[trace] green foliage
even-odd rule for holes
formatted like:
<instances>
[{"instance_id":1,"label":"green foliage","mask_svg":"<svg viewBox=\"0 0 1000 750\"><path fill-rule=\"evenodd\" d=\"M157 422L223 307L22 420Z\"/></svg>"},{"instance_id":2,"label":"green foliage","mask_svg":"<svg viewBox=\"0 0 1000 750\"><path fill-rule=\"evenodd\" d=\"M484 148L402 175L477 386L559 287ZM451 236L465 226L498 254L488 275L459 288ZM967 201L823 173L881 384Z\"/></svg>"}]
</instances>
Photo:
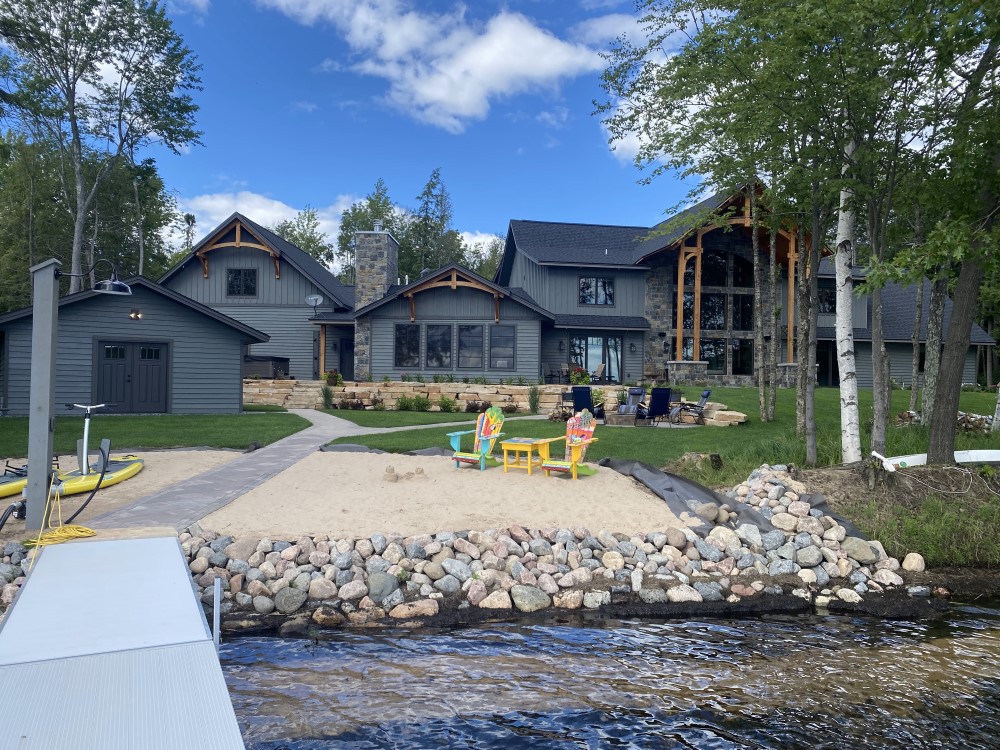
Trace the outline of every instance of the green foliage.
<instances>
[{"instance_id":1,"label":"green foliage","mask_svg":"<svg viewBox=\"0 0 1000 750\"><path fill-rule=\"evenodd\" d=\"M570 373L570 383L576 385L589 385L591 381L591 377L589 371L581 367L574 367Z\"/></svg>"},{"instance_id":2,"label":"green foliage","mask_svg":"<svg viewBox=\"0 0 1000 750\"><path fill-rule=\"evenodd\" d=\"M339 412L335 415L363 427L386 428L406 426L422 426L443 423L465 422L468 418L459 416L453 413L386 410L383 406L380 410L377 405L374 409L362 411Z\"/></svg>"},{"instance_id":3,"label":"green foliage","mask_svg":"<svg viewBox=\"0 0 1000 750\"><path fill-rule=\"evenodd\" d=\"M441 412L449 413L458 411L457 403L455 399L442 395L437 402L438 407Z\"/></svg>"},{"instance_id":4,"label":"green foliage","mask_svg":"<svg viewBox=\"0 0 1000 750\"><path fill-rule=\"evenodd\" d=\"M321 387L321 394L324 408L329 409L333 407L333 391L329 386L325 385Z\"/></svg>"},{"instance_id":5,"label":"green foliage","mask_svg":"<svg viewBox=\"0 0 1000 750\"><path fill-rule=\"evenodd\" d=\"M528 391L528 396L529 410L532 415L537 414L539 410L540 394L538 386L532 385Z\"/></svg>"},{"instance_id":6,"label":"green foliage","mask_svg":"<svg viewBox=\"0 0 1000 750\"><path fill-rule=\"evenodd\" d=\"M326 233L321 230L317 210L307 205L302 211L298 212L294 218L281 221L276 225L272 229L276 234L305 251L321 262L331 264L336 256L335 250Z\"/></svg>"},{"instance_id":7,"label":"green foliage","mask_svg":"<svg viewBox=\"0 0 1000 750\"><path fill-rule=\"evenodd\" d=\"M419 395L412 398L413 411L422 412L426 412L430 410L431 402L427 396Z\"/></svg>"},{"instance_id":8,"label":"green foliage","mask_svg":"<svg viewBox=\"0 0 1000 750\"><path fill-rule=\"evenodd\" d=\"M396 409L400 411L414 411L414 397L402 395L397 398L396 403Z\"/></svg>"}]
</instances>

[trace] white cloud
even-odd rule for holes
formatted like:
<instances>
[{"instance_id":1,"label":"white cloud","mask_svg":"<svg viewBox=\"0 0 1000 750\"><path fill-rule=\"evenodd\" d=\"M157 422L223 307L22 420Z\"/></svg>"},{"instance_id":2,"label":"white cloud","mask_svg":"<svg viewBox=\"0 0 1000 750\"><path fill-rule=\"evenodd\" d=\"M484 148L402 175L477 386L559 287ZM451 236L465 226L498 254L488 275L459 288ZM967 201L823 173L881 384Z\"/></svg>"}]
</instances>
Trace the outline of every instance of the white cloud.
<instances>
[{"instance_id":1,"label":"white cloud","mask_svg":"<svg viewBox=\"0 0 1000 750\"><path fill-rule=\"evenodd\" d=\"M294 207L280 200L246 190L241 191L210 193L177 200L180 214L191 213L196 217L195 241L199 240L235 212L240 212L255 222L266 227L272 227L281 221L291 219L304 207ZM344 211L359 200L358 196L338 195L330 205L316 208L320 230L326 233L330 242L335 243L339 231L341 218ZM166 239L171 246L180 247L184 244L183 226L173 228Z\"/></svg>"},{"instance_id":2,"label":"white cloud","mask_svg":"<svg viewBox=\"0 0 1000 750\"><path fill-rule=\"evenodd\" d=\"M316 103L309 101L297 101L292 104L293 110L301 112L310 113L317 111L319 107Z\"/></svg>"},{"instance_id":3,"label":"white cloud","mask_svg":"<svg viewBox=\"0 0 1000 750\"><path fill-rule=\"evenodd\" d=\"M536 118L541 124L554 129L560 129L566 126L570 115L568 108L564 107L557 107L550 110L539 113Z\"/></svg>"},{"instance_id":4,"label":"white cloud","mask_svg":"<svg viewBox=\"0 0 1000 750\"><path fill-rule=\"evenodd\" d=\"M636 40L643 40L642 31L636 16L627 14L611 14L588 19L574 26L571 30L572 37L579 42L593 46L606 46L612 41L622 36Z\"/></svg>"},{"instance_id":5,"label":"white cloud","mask_svg":"<svg viewBox=\"0 0 1000 750\"><path fill-rule=\"evenodd\" d=\"M466 246L471 247L478 245L484 245L493 241L497 235L496 233L474 232L459 232Z\"/></svg>"},{"instance_id":6,"label":"white cloud","mask_svg":"<svg viewBox=\"0 0 1000 750\"><path fill-rule=\"evenodd\" d=\"M605 9L617 7L625 4L624 0L581 0L580 4L584 9L589 10Z\"/></svg>"},{"instance_id":7,"label":"white cloud","mask_svg":"<svg viewBox=\"0 0 1000 750\"><path fill-rule=\"evenodd\" d=\"M201 15L206 14L210 6L210 0L168 0L169 9L173 12L182 14L188 12Z\"/></svg>"},{"instance_id":8,"label":"white cloud","mask_svg":"<svg viewBox=\"0 0 1000 750\"><path fill-rule=\"evenodd\" d=\"M483 23L466 20L464 6L458 6L453 12L436 14L412 9L406 0L362 0L358 2L314 0L256 0L260 6L278 10L299 23L313 25L322 22L332 24L347 42L356 60L348 65L356 72L384 79L388 84L385 101L416 119L454 133L462 132L470 122L484 119L495 100L522 93L556 88L563 79L602 69L604 61L586 44L566 41L543 29L521 14L504 10ZM340 62L328 58L319 65L319 70L340 70Z\"/></svg>"}]
</instances>

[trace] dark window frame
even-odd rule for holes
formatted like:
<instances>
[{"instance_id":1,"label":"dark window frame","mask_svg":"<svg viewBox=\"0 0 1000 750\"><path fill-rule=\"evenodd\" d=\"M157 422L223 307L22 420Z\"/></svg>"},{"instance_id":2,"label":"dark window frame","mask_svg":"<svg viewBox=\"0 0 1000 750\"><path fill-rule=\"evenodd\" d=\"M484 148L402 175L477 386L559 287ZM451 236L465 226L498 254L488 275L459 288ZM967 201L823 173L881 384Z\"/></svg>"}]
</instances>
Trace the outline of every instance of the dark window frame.
<instances>
[{"instance_id":1,"label":"dark window frame","mask_svg":"<svg viewBox=\"0 0 1000 750\"><path fill-rule=\"evenodd\" d=\"M420 339L421 337L420 324L412 323L396 323L393 330L394 334L393 345L393 364L394 368L399 369L405 368L410 369L420 369L421 353ZM416 329L416 352L412 364L405 362L401 362L400 357L399 337L400 329Z\"/></svg>"},{"instance_id":2,"label":"dark window frame","mask_svg":"<svg viewBox=\"0 0 1000 750\"><path fill-rule=\"evenodd\" d=\"M496 370L511 371L516 369L516 358L517 326L509 324L498 324L489 326L489 370ZM494 335L501 332L504 329L510 329L510 347L511 353L509 359L511 364L503 366L499 366L494 364L500 359L494 355ZM505 356L504 361L508 361Z\"/></svg>"},{"instance_id":3,"label":"dark window frame","mask_svg":"<svg viewBox=\"0 0 1000 750\"><path fill-rule=\"evenodd\" d=\"M484 370L485 358L485 326L482 324L470 324L462 325L458 325L457 356L456 360L458 369L477 370L481 371ZM478 364L462 364L472 355L463 353L463 342L467 342L470 336L476 337L471 329L479 329L478 334ZM465 329L465 338L463 338L463 329Z\"/></svg>"},{"instance_id":4,"label":"dark window frame","mask_svg":"<svg viewBox=\"0 0 1000 750\"><path fill-rule=\"evenodd\" d=\"M582 275L578 277L578 305L588 307L615 307L615 276L586 276ZM583 286L585 281L592 282L590 287L593 301L585 301L584 294ZM603 282L603 286L604 302L599 301L600 297L599 292L600 282Z\"/></svg>"},{"instance_id":5,"label":"dark window frame","mask_svg":"<svg viewBox=\"0 0 1000 750\"><path fill-rule=\"evenodd\" d=\"M424 334L424 355L423 359L426 369L437 370L453 370L454 326L450 323L444 324L426 324ZM431 364L431 328L448 329L447 346L447 360L445 364L435 365Z\"/></svg>"},{"instance_id":6,"label":"dark window frame","mask_svg":"<svg viewBox=\"0 0 1000 750\"><path fill-rule=\"evenodd\" d=\"M227 274L226 281L227 285L226 294L227 297L258 297L258 269L254 268L226 268ZM233 292L235 280L237 291ZM252 291L247 291L248 287L252 287ZM248 284L249 279L253 282Z\"/></svg>"}]
</instances>

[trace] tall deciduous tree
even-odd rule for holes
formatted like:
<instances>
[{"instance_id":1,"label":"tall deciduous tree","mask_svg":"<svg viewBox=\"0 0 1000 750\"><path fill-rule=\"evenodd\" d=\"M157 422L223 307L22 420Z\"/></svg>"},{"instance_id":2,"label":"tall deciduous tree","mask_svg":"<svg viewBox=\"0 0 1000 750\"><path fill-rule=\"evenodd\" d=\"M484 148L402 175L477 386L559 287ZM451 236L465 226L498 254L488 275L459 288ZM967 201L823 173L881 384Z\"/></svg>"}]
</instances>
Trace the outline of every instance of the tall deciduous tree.
<instances>
[{"instance_id":1,"label":"tall deciduous tree","mask_svg":"<svg viewBox=\"0 0 1000 750\"><path fill-rule=\"evenodd\" d=\"M13 58L13 78L16 89L10 100L21 117L57 144L70 169L65 191L74 209L70 274L81 274L86 220L102 184L122 156L155 141L176 152L182 147L199 142L194 123L196 107L189 92L199 88L198 66L157 0L0 0L0 34ZM85 161L87 151L98 157L97 170L87 175ZM72 278L70 292L80 289L80 278Z\"/></svg>"},{"instance_id":2,"label":"tall deciduous tree","mask_svg":"<svg viewBox=\"0 0 1000 750\"><path fill-rule=\"evenodd\" d=\"M317 210L307 205L303 210L297 213L295 217L280 222L272 228L275 233L307 252L322 263L332 264L336 254L333 244L329 242L328 235L321 230Z\"/></svg>"}]
</instances>

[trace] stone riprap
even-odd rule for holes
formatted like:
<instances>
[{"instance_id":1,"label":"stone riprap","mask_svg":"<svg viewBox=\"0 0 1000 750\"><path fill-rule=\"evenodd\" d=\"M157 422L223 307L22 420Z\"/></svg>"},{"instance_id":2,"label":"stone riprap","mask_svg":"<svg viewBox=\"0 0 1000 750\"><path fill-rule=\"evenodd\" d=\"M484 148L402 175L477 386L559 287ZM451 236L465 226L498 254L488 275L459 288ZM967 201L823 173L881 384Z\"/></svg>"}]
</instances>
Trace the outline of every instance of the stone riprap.
<instances>
[{"instance_id":1,"label":"stone riprap","mask_svg":"<svg viewBox=\"0 0 1000 750\"><path fill-rule=\"evenodd\" d=\"M870 594L903 588L913 597L929 596L928 586L907 585L903 576L925 569L921 555L910 552L902 562L887 555L880 543L863 539L806 500L813 497L780 466L764 466L729 492L725 503L698 505L697 512L707 523L704 537L685 527L630 534L575 528L526 529L522 527L404 536L389 533L356 539L334 539L322 534L286 540L224 537L195 525L178 535L198 594L207 609L212 606L215 579L223 579L222 613L230 628L260 627L260 616L285 616L282 632L292 633L313 625L323 627L411 622L447 611L474 608L512 614L548 610L594 610L613 603L657 604L740 601L753 597L792 594L823 608L835 600L854 605ZM17 543L7 543L0 566L0 602L9 606L28 569L32 553ZM768 520L758 524L740 521L748 504Z\"/></svg>"}]
</instances>

